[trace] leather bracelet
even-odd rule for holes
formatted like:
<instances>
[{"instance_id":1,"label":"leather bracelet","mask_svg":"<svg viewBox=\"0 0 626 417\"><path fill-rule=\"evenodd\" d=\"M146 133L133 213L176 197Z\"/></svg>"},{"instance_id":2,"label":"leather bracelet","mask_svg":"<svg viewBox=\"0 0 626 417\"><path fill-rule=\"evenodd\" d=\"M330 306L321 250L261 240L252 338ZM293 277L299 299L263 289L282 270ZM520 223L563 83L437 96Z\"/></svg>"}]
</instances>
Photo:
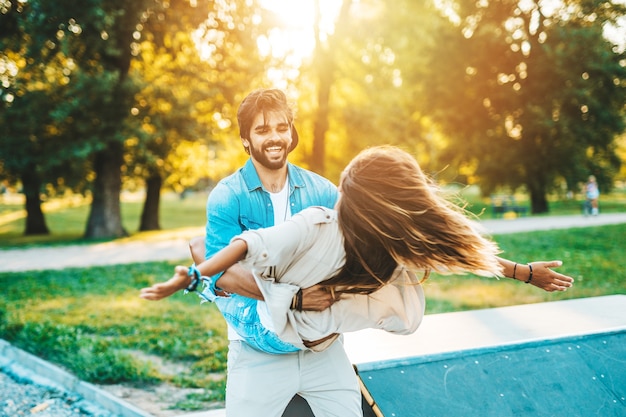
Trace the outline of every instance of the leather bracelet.
<instances>
[{"instance_id":1,"label":"leather bracelet","mask_svg":"<svg viewBox=\"0 0 626 417\"><path fill-rule=\"evenodd\" d=\"M529 263L528 262L529 272L529 276L527 280L524 282L527 283L527 284L531 282L533 277L533 269L531 264Z\"/></svg>"},{"instance_id":2,"label":"leather bracelet","mask_svg":"<svg viewBox=\"0 0 626 417\"><path fill-rule=\"evenodd\" d=\"M301 288L293 295L291 303L290 308L295 310L302 311L302 299L303 297L302 290Z\"/></svg>"},{"instance_id":3,"label":"leather bracelet","mask_svg":"<svg viewBox=\"0 0 626 417\"><path fill-rule=\"evenodd\" d=\"M514 266L513 275L512 277L515 281L516 277L516 269L518 264L516 262Z\"/></svg>"}]
</instances>

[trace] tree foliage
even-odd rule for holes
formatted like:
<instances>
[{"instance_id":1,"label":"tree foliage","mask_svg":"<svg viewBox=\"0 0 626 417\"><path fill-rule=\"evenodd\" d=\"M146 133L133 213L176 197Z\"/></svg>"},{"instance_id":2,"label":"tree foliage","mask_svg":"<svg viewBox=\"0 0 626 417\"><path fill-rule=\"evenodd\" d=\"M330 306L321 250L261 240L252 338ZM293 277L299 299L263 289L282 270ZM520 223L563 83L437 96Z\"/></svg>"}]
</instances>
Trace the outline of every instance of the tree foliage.
<instances>
[{"instance_id":1,"label":"tree foliage","mask_svg":"<svg viewBox=\"0 0 626 417\"><path fill-rule=\"evenodd\" d=\"M132 37L133 27L128 28L139 2L128 3L127 8L120 8L122 2L102 2L94 0L86 2L69 1L59 2L4 2L2 20L8 22L7 30L2 32L2 43L6 47L5 60L10 65L17 65L9 53L19 53L25 61L6 82L3 103L7 115L18 108L43 120L52 121L46 135L41 132L42 123L36 122L38 131L30 135L33 141L45 145L52 152L46 153L36 150L32 152L33 157L45 158L58 168L67 167L57 170L58 175L71 183L78 167L83 167L89 156L92 169L96 172L93 187L93 203L86 234L89 238L124 234L119 211L119 192L122 186L118 176L106 174L119 170L124 132L122 128L129 102L133 96L133 88L126 77L130 54L119 46ZM45 82L59 93L39 101L28 88L16 81L20 78L29 79L39 71L48 78ZM38 184L54 183L49 172L43 169L36 173ZM7 138L7 142L20 142L20 135L13 131ZM25 172L14 172L24 182Z\"/></svg>"},{"instance_id":2,"label":"tree foliage","mask_svg":"<svg viewBox=\"0 0 626 417\"><path fill-rule=\"evenodd\" d=\"M443 159L454 165L468 164L473 166L484 192L489 192L499 186L507 186L514 190L524 185L530 195L532 213L548 212L547 193L566 180L570 188L591 173L602 179L608 179L617 171L619 161L614 152L614 139L624 128L624 105L626 101L626 57L603 37L603 25L624 15L624 8L605 1L565 1L560 8L549 12L543 2L519 2L507 0L492 2L457 1L449 4L456 6L452 21L435 34L437 41L429 52L428 81L424 91L426 102L425 112L434 120L450 140Z\"/></svg>"},{"instance_id":3,"label":"tree foliage","mask_svg":"<svg viewBox=\"0 0 626 417\"><path fill-rule=\"evenodd\" d=\"M624 130L626 55L603 37L603 26L625 15L625 7L601 0L570 0L559 2L502 0L477 2L468 0L430 2L369 0L342 1L333 30L324 33L319 13L314 31L317 44L314 54L298 68L298 76L282 82L297 90L300 145L290 158L335 180L351 156L371 144L389 143L401 146L414 153L429 172L449 166L439 177L479 183L486 194L500 187L529 192L534 213L548 211L546 194L564 182L571 189L592 172L605 189L620 167L615 138ZM159 229L159 196L163 186L182 192L207 177L215 181L240 164L243 157L235 117L239 102L251 89L273 85L266 74L269 67L293 74L292 67L272 54L260 54L257 44L282 22L254 1L246 0L109 0L15 1L0 1L0 129L0 177L22 183L27 199L27 233L47 233L41 206L42 191L90 190L93 200L85 234L86 238L123 236L119 199L123 183L147 190L139 230Z\"/></svg>"},{"instance_id":4,"label":"tree foliage","mask_svg":"<svg viewBox=\"0 0 626 417\"><path fill-rule=\"evenodd\" d=\"M2 43L3 119L9 122L0 155L3 176L21 181L38 200L42 186L75 183L91 188L92 203L85 234L89 238L116 237L126 233L121 224L119 197L122 186L122 171L128 179L142 177L147 185L148 192L140 229L158 229L158 203L163 180L181 188L198 179L202 169L189 171L193 176L177 183L170 181L182 160L175 158L177 144L200 141L197 151L202 152L212 143L218 143L233 132L236 104L248 82L252 85L264 71L263 60L257 56L255 40L264 27L254 17L262 14L253 1L104 1L100 0L47 2L32 0L27 2L9 1L2 2L0 39ZM39 204L27 205L39 208L39 212L28 210L28 218L44 220ZM205 57L200 57L195 42L203 42ZM29 124L20 114L29 114L36 120ZM199 165L207 165L206 152ZM55 169L56 181L48 165Z\"/></svg>"},{"instance_id":5,"label":"tree foliage","mask_svg":"<svg viewBox=\"0 0 626 417\"><path fill-rule=\"evenodd\" d=\"M161 188L164 183L179 192L192 187L202 179L218 176L210 168L215 167L209 157L215 158L216 151L225 142L237 137L235 126L236 98L246 84L263 75L264 59L258 55L255 40L266 30L263 19L258 24L250 17L261 13L253 3L240 1L231 3L215 2L205 13L189 13L189 5L172 3L161 18L147 19L142 26L142 42L138 44L138 54L133 61L132 74L141 81L142 87L136 98L136 105L132 110L132 123L138 131L128 142L128 176L140 176L145 181L146 197L139 230L159 230L158 211Z\"/></svg>"},{"instance_id":6,"label":"tree foliage","mask_svg":"<svg viewBox=\"0 0 626 417\"><path fill-rule=\"evenodd\" d=\"M356 2L343 2L332 33L318 39L313 60L304 62L297 85L302 97L299 103L299 113L305 136L312 131L314 135L311 146L305 139L300 146L305 150L305 162L313 169L336 181L347 162L363 148L374 144L389 143L403 146L424 156L428 142L422 139L422 119L414 98L422 82L411 79L403 80L405 66L413 69L412 77L419 79L418 73L423 66L423 54L415 54L428 39L432 20L424 3L406 0L391 3L380 0L367 0Z\"/></svg>"}]
</instances>

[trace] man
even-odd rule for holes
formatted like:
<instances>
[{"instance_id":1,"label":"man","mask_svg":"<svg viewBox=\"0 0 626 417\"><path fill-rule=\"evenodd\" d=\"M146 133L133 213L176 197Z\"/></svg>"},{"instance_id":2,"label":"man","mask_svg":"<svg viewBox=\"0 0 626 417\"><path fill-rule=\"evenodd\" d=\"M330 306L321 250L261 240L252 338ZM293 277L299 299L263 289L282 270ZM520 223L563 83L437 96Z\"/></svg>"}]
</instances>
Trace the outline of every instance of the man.
<instances>
[{"instance_id":1,"label":"man","mask_svg":"<svg viewBox=\"0 0 626 417\"><path fill-rule=\"evenodd\" d=\"M283 222L306 207L317 205L331 208L335 205L337 193L335 185L318 175L287 162L287 155L298 145L298 136L293 124L293 113L283 92L273 89L252 91L242 102L237 113L241 141L250 158L242 168L219 183L211 193L207 202L206 259L228 244L231 238L245 230L271 226ZM354 370L346 355L341 342L337 342L323 352L301 351L288 354L274 355L255 350L242 341L235 332L229 329L228 377L226 391L226 408L228 416L280 416L296 392L306 399L316 416L362 416L361 396ZM250 272L236 265L216 280L215 286L260 300L261 294ZM304 309L324 309L332 303L331 296L317 287L303 291L302 305ZM271 321L264 302L258 302L257 309L261 322L271 330ZM240 309L241 314L248 314L247 309Z\"/></svg>"}]
</instances>

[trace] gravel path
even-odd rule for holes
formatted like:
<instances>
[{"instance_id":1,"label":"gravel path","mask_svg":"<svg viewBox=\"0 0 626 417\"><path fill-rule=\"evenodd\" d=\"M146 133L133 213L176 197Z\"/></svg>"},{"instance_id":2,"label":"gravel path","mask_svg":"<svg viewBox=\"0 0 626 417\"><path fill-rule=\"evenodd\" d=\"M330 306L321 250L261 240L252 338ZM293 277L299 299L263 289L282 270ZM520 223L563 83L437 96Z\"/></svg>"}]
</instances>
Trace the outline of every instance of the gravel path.
<instances>
[{"instance_id":1,"label":"gravel path","mask_svg":"<svg viewBox=\"0 0 626 417\"><path fill-rule=\"evenodd\" d=\"M69 393L59 388L54 387L53 383L41 380L37 382L22 373L18 374L0 372L0 417L13 417L30 415L40 417L114 417L111 413L99 407L84 400L75 394Z\"/></svg>"}]
</instances>

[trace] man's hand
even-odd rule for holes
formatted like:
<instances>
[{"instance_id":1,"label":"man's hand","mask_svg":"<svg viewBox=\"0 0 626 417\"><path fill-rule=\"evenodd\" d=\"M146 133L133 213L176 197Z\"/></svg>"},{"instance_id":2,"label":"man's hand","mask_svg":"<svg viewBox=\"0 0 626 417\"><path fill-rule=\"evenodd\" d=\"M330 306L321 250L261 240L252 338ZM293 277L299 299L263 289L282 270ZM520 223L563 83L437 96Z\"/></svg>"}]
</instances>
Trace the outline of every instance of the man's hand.
<instances>
[{"instance_id":1,"label":"man's hand","mask_svg":"<svg viewBox=\"0 0 626 417\"><path fill-rule=\"evenodd\" d=\"M318 284L308 288L302 289L302 310L319 311L325 310L329 307L336 301L330 292L327 291L326 288Z\"/></svg>"}]
</instances>

